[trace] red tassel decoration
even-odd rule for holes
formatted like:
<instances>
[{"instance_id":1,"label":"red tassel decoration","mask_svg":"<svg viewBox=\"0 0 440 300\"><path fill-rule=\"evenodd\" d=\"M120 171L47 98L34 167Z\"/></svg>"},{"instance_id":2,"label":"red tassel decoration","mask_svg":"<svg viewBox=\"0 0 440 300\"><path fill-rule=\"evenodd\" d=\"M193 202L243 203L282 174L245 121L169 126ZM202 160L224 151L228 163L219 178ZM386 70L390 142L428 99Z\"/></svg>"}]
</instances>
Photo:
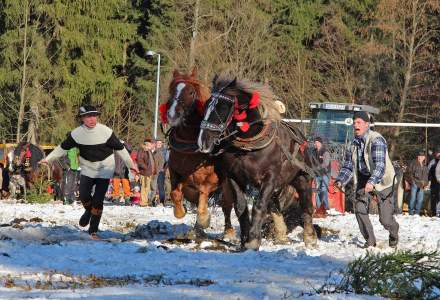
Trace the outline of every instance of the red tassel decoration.
<instances>
[{"instance_id":1,"label":"red tassel decoration","mask_svg":"<svg viewBox=\"0 0 440 300\"><path fill-rule=\"evenodd\" d=\"M26 158L30 158L32 155L32 154L29 147L26 149L26 153L25 156Z\"/></svg>"},{"instance_id":2,"label":"red tassel decoration","mask_svg":"<svg viewBox=\"0 0 440 300\"><path fill-rule=\"evenodd\" d=\"M237 108L234 112L234 116L233 116L235 120L240 121L242 121L246 119L247 118L247 114L246 111L242 111L240 114Z\"/></svg>"},{"instance_id":3,"label":"red tassel decoration","mask_svg":"<svg viewBox=\"0 0 440 300\"><path fill-rule=\"evenodd\" d=\"M161 121L163 124L167 124L167 111L169 107L168 108L168 103L164 103L162 104L161 104L159 109L160 113Z\"/></svg>"},{"instance_id":4,"label":"red tassel decoration","mask_svg":"<svg viewBox=\"0 0 440 300\"><path fill-rule=\"evenodd\" d=\"M255 108L259 105L260 101L260 96L258 92L254 92L252 95L251 99L249 103L249 109L251 109Z\"/></svg>"},{"instance_id":5,"label":"red tassel decoration","mask_svg":"<svg viewBox=\"0 0 440 300\"><path fill-rule=\"evenodd\" d=\"M248 122L240 122L236 124L239 126L239 127L241 131L246 132L249 130L250 126Z\"/></svg>"},{"instance_id":6,"label":"red tassel decoration","mask_svg":"<svg viewBox=\"0 0 440 300\"><path fill-rule=\"evenodd\" d=\"M196 109L198 113L202 116L204 116L204 109L205 111L204 103L199 100L196 100Z\"/></svg>"}]
</instances>

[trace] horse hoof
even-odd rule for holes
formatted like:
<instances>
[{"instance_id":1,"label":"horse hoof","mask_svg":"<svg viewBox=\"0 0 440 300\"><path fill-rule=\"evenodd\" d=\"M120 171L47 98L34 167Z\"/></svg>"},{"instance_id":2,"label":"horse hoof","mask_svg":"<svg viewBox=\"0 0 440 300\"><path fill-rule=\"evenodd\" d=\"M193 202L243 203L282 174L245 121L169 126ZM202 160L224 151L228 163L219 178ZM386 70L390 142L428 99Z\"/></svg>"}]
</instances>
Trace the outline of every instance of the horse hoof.
<instances>
[{"instance_id":1,"label":"horse hoof","mask_svg":"<svg viewBox=\"0 0 440 300\"><path fill-rule=\"evenodd\" d=\"M289 244L289 240L287 236L279 236L275 237L275 241L274 239L275 244L284 245Z\"/></svg>"},{"instance_id":2,"label":"horse hoof","mask_svg":"<svg viewBox=\"0 0 440 300\"><path fill-rule=\"evenodd\" d=\"M204 239L208 238L208 236L206 232L197 224L188 232L188 238L192 240L200 239Z\"/></svg>"},{"instance_id":3,"label":"horse hoof","mask_svg":"<svg viewBox=\"0 0 440 300\"><path fill-rule=\"evenodd\" d=\"M312 236L304 236L304 241L306 248L315 248L317 245L317 240L316 235Z\"/></svg>"},{"instance_id":4,"label":"horse hoof","mask_svg":"<svg viewBox=\"0 0 440 300\"><path fill-rule=\"evenodd\" d=\"M225 229L223 236L223 239L226 240L232 241L237 239L236 232L234 229L235 228L229 228Z\"/></svg>"},{"instance_id":5,"label":"horse hoof","mask_svg":"<svg viewBox=\"0 0 440 300\"><path fill-rule=\"evenodd\" d=\"M205 229L209 227L210 223L210 214L208 213L204 214L199 214L197 215L197 219L196 224Z\"/></svg>"},{"instance_id":6,"label":"horse hoof","mask_svg":"<svg viewBox=\"0 0 440 300\"><path fill-rule=\"evenodd\" d=\"M256 240L258 239L254 239L249 242L245 243L245 248L249 250L253 250L257 251L259 249L260 245L260 241Z\"/></svg>"},{"instance_id":7,"label":"horse hoof","mask_svg":"<svg viewBox=\"0 0 440 300\"><path fill-rule=\"evenodd\" d=\"M174 206L173 213L174 211L174 216L179 219L183 218L184 216L185 218L186 212L183 206L181 205L176 205L178 206Z\"/></svg>"}]
</instances>

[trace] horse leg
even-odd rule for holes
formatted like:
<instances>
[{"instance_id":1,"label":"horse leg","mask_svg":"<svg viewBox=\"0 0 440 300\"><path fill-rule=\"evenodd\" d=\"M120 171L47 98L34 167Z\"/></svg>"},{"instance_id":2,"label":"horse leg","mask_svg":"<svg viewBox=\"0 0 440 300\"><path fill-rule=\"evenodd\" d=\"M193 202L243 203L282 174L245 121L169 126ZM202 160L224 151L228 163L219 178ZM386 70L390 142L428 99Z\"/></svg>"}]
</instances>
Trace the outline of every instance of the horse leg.
<instances>
[{"instance_id":1,"label":"horse leg","mask_svg":"<svg viewBox=\"0 0 440 300\"><path fill-rule=\"evenodd\" d=\"M230 179L227 187L231 187L228 190L231 195L234 202L234 209L240 225L240 232L241 248L245 250L245 244L248 239L249 235L250 227L251 223L250 222L250 216L246 198L245 199L244 194L238 185L234 180Z\"/></svg>"},{"instance_id":2,"label":"horse leg","mask_svg":"<svg viewBox=\"0 0 440 300\"><path fill-rule=\"evenodd\" d=\"M274 237L276 243L284 244L289 241L287 236L288 230L285 220L284 212L286 211L289 206L291 206L294 200L292 191L294 188L288 185L278 194L278 198L276 194L273 195L273 203L272 201L273 206L270 213L272 218L273 223L273 227Z\"/></svg>"},{"instance_id":3,"label":"horse leg","mask_svg":"<svg viewBox=\"0 0 440 300\"><path fill-rule=\"evenodd\" d=\"M231 218L231 213L234 202L234 194L231 189L233 188L230 185L229 180L225 179L227 180L223 180L222 185L222 209L224 216L225 220L225 224L223 238L226 239L231 240L235 240L236 238L236 234L235 230L232 225Z\"/></svg>"},{"instance_id":4,"label":"horse leg","mask_svg":"<svg viewBox=\"0 0 440 300\"><path fill-rule=\"evenodd\" d=\"M295 188L298 192L304 225L304 242L307 247L312 247L316 246L317 242L317 236L313 225L312 218L313 213L312 196L312 192L311 185L308 179L303 175L296 177L293 183Z\"/></svg>"},{"instance_id":5,"label":"horse leg","mask_svg":"<svg viewBox=\"0 0 440 300\"><path fill-rule=\"evenodd\" d=\"M206 184L199 187L199 195L197 213L197 218L196 225L200 226L200 227L205 229L205 228L209 227L210 223L210 215L208 209L208 205L209 193L212 189L212 185L206 185Z\"/></svg>"},{"instance_id":6,"label":"horse leg","mask_svg":"<svg viewBox=\"0 0 440 300\"><path fill-rule=\"evenodd\" d=\"M274 184L275 176L270 171L265 177L261 185L262 186L259 199L254 204L252 210L252 223L250 228L248 242L244 244L246 249L258 250L261 243L261 233L262 225L266 217L267 209L269 201L272 199L272 195L274 191Z\"/></svg>"},{"instance_id":7,"label":"horse leg","mask_svg":"<svg viewBox=\"0 0 440 300\"><path fill-rule=\"evenodd\" d=\"M271 212L271 214L273 221L274 228L275 238L276 243L284 244L288 242L289 241L287 235L287 227L282 214L278 212Z\"/></svg>"},{"instance_id":8,"label":"horse leg","mask_svg":"<svg viewBox=\"0 0 440 300\"><path fill-rule=\"evenodd\" d=\"M182 191L183 185L182 183L178 183L172 190L171 194L171 198L173 202L174 206L173 213L174 211L174 216L179 219L184 217L187 214L183 205L183 195Z\"/></svg>"}]
</instances>

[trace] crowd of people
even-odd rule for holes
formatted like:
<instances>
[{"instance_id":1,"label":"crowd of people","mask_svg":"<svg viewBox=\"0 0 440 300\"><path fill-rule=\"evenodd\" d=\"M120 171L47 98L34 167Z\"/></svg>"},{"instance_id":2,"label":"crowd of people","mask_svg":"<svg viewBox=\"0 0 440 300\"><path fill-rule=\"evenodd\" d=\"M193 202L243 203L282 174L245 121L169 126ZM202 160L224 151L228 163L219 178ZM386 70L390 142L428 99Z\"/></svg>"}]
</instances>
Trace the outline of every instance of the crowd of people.
<instances>
[{"instance_id":1,"label":"crowd of people","mask_svg":"<svg viewBox=\"0 0 440 300\"><path fill-rule=\"evenodd\" d=\"M168 155L168 151L161 140L154 140L147 137L137 150L132 149L128 143L124 143L139 171L138 175L129 172L128 168L124 165L122 160L117 155L115 158L116 163L114 176L109 186L106 197L110 201L124 205L156 206L165 205L166 200L166 175Z\"/></svg>"}]
</instances>

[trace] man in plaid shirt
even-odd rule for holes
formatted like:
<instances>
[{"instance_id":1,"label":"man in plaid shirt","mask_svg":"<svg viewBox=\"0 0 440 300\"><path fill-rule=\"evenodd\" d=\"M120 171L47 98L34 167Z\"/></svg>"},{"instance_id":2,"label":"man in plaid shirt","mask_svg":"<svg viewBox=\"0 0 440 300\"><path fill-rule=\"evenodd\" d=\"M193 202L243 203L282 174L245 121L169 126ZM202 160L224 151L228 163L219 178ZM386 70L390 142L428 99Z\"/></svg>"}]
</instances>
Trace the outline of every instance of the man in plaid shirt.
<instances>
[{"instance_id":1,"label":"man in plaid shirt","mask_svg":"<svg viewBox=\"0 0 440 300\"><path fill-rule=\"evenodd\" d=\"M369 202L371 201L371 193L374 193L377 197L379 209L379 221L389 232L389 246L396 247L398 243L398 235L399 225L396 221L393 215L394 210L393 187L395 176L394 169L388 154L386 142L382 135L369 129L369 115L365 112L355 112L353 119L353 125L355 137L346 153L344 162L339 174L335 182L335 188L340 189L348 183L352 177L353 178L356 191L355 202L355 214L361 233L366 241L363 247L377 246L373 228L368 215Z\"/></svg>"}]
</instances>

